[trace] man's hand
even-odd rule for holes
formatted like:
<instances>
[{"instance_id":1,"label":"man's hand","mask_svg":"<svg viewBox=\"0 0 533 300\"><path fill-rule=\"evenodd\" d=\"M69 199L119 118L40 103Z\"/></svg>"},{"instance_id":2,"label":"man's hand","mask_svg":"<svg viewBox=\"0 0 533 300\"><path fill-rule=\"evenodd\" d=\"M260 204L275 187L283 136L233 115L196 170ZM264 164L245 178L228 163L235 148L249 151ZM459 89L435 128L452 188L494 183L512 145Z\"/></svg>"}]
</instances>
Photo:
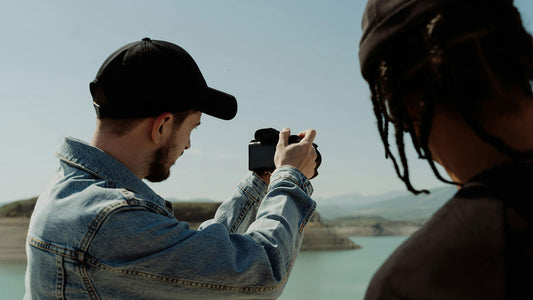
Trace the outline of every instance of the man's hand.
<instances>
[{"instance_id":1,"label":"man's hand","mask_svg":"<svg viewBox=\"0 0 533 300\"><path fill-rule=\"evenodd\" d=\"M313 141L316 135L316 131L312 129L305 130L297 135L302 139L299 143L289 144L290 128L284 128L279 135L279 139L274 157L274 161L276 168L285 165L289 165L296 168L308 178L313 178L317 155L313 145Z\"/></svg>"}]
</instances>

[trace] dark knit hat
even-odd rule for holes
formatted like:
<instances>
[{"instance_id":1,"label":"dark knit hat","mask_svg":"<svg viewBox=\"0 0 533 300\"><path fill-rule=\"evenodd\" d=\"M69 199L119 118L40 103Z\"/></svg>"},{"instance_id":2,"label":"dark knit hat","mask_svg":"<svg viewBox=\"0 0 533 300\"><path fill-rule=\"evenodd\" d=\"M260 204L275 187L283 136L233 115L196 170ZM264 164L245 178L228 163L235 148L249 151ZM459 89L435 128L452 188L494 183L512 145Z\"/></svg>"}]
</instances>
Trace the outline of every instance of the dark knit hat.
<instances>
[{"instance_id":1,"label":"dark knit hat","mask_svg":"<svg viewBox=\"0 0 533 300\"><path fill-rule=\"evenodd\" d=\"M394 52L395 49L385 49L390 41L407 32L414 26L418 26L428 18L441 11L447 9L455 9L472 12L469 15L472 20L492 18L493 21L496 21L493 16L506 9L512 7L513 0L368 0L366 8L362 20L362 36L359 47L359 56L361 71L365 77L369 70L376 62L376 58L381 56L384 50Z\"/></svg>"}]
</instances>

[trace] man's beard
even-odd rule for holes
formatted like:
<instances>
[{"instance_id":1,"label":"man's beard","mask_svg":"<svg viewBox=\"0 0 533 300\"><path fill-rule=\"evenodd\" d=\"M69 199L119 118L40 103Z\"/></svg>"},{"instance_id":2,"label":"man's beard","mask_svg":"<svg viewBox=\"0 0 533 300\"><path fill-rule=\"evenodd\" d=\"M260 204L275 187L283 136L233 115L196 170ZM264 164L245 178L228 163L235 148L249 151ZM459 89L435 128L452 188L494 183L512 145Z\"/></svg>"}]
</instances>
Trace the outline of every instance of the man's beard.
<instances>
[{"instance_id":1,"label":"man's beard","mask_svg":"<svg viewBox=\"0 0 533 300\"><path fill-rule=\"evenodd\" d=\"M144 178L151 182L160 182L166 180L170 175L170 166L167 166L170 150L172 147L170 142L163 146L154 153L153 158L150 164L149 169L149 174Z\"/></svg>"}]
</instances>

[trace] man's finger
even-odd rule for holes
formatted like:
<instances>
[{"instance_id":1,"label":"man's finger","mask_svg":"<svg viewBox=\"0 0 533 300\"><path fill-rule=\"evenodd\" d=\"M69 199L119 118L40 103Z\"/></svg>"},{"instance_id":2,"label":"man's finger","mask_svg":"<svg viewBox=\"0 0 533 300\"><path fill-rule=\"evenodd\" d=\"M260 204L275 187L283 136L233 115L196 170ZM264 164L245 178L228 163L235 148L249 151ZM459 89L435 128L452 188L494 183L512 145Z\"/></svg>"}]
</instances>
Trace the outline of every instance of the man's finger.
<instances>
[{"instance_id":1,"label":"man's finger","mask_svg":"<svg viewBox=\"0 0 533 300\"><path fill-rule=\"evenodd\" d=\"M309 129L300 133L299 136L302 137L302 141L305 141L311 143L313 142L316 136L316 131L313 129Z\"/></svg>"},{"instance_id":2,"label":"man's finger","mask_svg":"<svg viewBox=\"0 0 533 300\"><path fill-rule=\"evenodd\" d=\"M278 145L280 145L284 147L288 146L289 142L290 130L289 128L284 128L279 134L279 138Z\"/></svg>"}]
</instances>

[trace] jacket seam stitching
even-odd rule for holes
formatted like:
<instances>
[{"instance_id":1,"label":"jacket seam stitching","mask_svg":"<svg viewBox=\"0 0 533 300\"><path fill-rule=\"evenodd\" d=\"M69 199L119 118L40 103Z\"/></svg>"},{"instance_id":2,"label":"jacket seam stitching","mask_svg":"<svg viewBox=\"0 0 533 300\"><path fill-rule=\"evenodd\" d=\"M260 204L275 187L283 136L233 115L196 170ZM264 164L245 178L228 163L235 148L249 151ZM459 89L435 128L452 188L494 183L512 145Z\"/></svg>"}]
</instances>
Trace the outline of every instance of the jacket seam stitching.
<instances>
[{"instance_id":1,"label":"jacket seam stitching","mask_svg":"<svg viewBox=\"0 0 533 300\"><path fill-rule=\"evenodd\" d=\"M291 262L287 265L286 270L286 272L290 272L293 266L297 256L299 249L298 244L300 244L302 240L303 236L303 231L310 218L311 218L315 210L316 206L316 202L313 202L311 209L308 212L299 227L295 246L294 251Z\"/></svg>"},{"instance_id":2,"label":"jacket seam stitching","mask_svg":"<svg viewBox=\"0 0 533 300\"><path fill-rule=\"evenodd\" d=\"M306 188L307 187L303 184L300 184L300 182L298 179L291 175L280 175L275 177L273 181L277 180L278 179L287 179L294 183L295 184L301 189L307 193Z\"/></svg>"},{"instance_id":3,"label":"jacket seam stitching","mask_svg":"<svg viewBox=\"0 0 533 300\"><path fill-rule=\"evenodd\" d=\"M126 199L126 200L130 205L135 206L147 207L152 209L154 210L159 214L167 216L174 217L173 213L170 212L170 210L161 208L160 206L149 201L140 200L136 198L134 193L124 188L119 188L121 189L118 189Z\"/></svg>"},{"instance_id":4,"label":"jacket seam stitching","mask_svg":"<svg viewBox=\"0 0 533 300\"><path fill-rule=\"evenodd\" d=\"M256 292L256 293L275 290L284 284L287 279L286 275L277 285L264 287L259 287L255 286L245 287L230 286L228 285L211 283L188 280L181 279L135 270L129 270L112 267L104 264L91 257L87 259L87 263L99 269L120 274L138 276L158 281L172 283L185 286L205 288L216 290L220 290L238 292Z\"/></svg>"},{"instance_id":5,"label":"jacket seam stitching","mask_svg":"<svg viewBox=\"0 0 533 300\"><path fill-rule=\"evenodd\" d=\"M304 227L305 227L312 216L314 212L316 209L317 204L313 200L312 206L308 212L306 216L302 221L301 225L299 227L299 232L303 232Z\"/></svg>"},{"instance_id":6,"label":"jacket seam stitching","mask_svg":"<svg viewBox=\"0 0 533 300\"><path fill-rule=\"evenodd\" d=\"M79 256L78 257L77 252L69 249L53 245L53 244L48 243L37 240L29 235L27 237L27 241L30 245L40 249L54 253L59 255L68 257L77 260Z\"/></svg>"},{"instance_id":7,"label":"jacket seam stitching","mask_svg":"<svg viewBox=\"0 0 533 300\"><path fill-rule=\"evenodd\" d=\"M56 279L56 295L57 299L61 300L65 298L64 293L64 278L65 278L63 262L63 255L56 255L57 276Z\"/></svg>"},{"instance_id":8,"label":"jacket seam stitching","mask_svg":"<svg viewBox=\"0 0 533 300\"><path fill-rule=\"evenodd\" d=\"M26 239L29 244L37 248L54 253L60 255L68 257L78 261L83 262L83 258L88 248L87 246L86 249L80 248L82 250L73 250L46 242L37 239L28 234ZM127 207L131 207L127 201L123 201L109 206L102 210L95 218L89 228L90 229L95 228L91 231L93 232L92 236L94 236L94 232L99 228L107 216L108 216L114 211L120 208ZM153 208L150 202L136 200L135 206L142 207ZM91 230L88 230L80 244L83 246L88 243L89 243L88 239L88 235ZM101 221L97 224L95 224L97 220ZM104 216L104 212L107 212Z\"/></svg>"},{"instance_id":9,"label":"jacket seam stitching","mask_svg":"<svg viewBox=\"0 0 533 300\"><path fill-rule=\"evenodd\" d=\"M107 178L96 172L90 169L79 163L73 161L69 158L64 156L60 153L56 153L56 157L57 157L61 160L70 165L80 169L98 178L100 178L107 181Z\"/></svg>"},{"instance_id":10,"label":"jacket seam stitching","mask_svg":"<svg viewBox=\"0 0 533 300\"><path fill-rule=\"evenodd\" d=\"M233 224L229 231L230 233L234 233L240 225L250 210L253 205L253 202L249 201L246 201L246 203L243 209L241 209L241 211L237 219Z\"/></svg>"},{"instance_id":11,"label":"jacket seam stitching","mask_svg":"<svg viewBox=\"0 0 533 300\"><path fill-rule=\"evenodd\" d=\"M78 266L78 270L83 283L87 292L91 299L99 300L100 299L93 284L90 279L86 269L85 264L82 264Z\"/></svg>"},{"instance_id":12,"label":"jacket seam stitching","mask_svg":"<svg viewBox=\"0 0 533 300\"><path fill-rule=\"evenodd\" d=\"M252 201L258 203L259 205L261 201L258 200L260 199L256 199L256 197L249 192L248 193L248 188L246 188L239 184L239 186L243 193L245 193Z\"/></svg>"},{"instance_id":13,"label":"jacket seam stitching","mask_svg":"<svg viewBox=\"0 0 533 300\"><path fill-rule=\"evenodd\" d=\"M96 232L101 225L109 215L113 211L118 208L126 206L130 206L129 205L128 201L124 200L117 203L115 203L106 207L101 211L98 214L93 220L83 238L80 244L80 249L83 251L79 254L86 252ZM83 257L81 257L79 261L83 261Z\"/></svg>"},{"instance_id":14,"label":"jacket seam stitching","mask_svg":"<svg viewBox=\"0 0 533 300\"><path fill-rule=\"evenodd\" d=\"M286 282L288 276L285 276L277 285L265 287L238 287L219 284L207 283L181 279L139 271L116 268L108 266L89 256L85 256L85 261L81 262L91 265L102 270L120 274L138 276L163 282L167 282L185 286L197 287L220 290L239 292L256 292L256 293L276 290ZM74 251L47 243L41 242L34 239L30 236L28 236L28 241L32 246L74 259L79 259L80 255L76 255ZM79 270L81 276L82 276L84 283L89 290L85 281L85 276L83 276L83 266L79 265ZM55 249L60 249L64 251L62 252ZM91 298L95 300L99 298Z\"/></svg>"}]
</instances>

